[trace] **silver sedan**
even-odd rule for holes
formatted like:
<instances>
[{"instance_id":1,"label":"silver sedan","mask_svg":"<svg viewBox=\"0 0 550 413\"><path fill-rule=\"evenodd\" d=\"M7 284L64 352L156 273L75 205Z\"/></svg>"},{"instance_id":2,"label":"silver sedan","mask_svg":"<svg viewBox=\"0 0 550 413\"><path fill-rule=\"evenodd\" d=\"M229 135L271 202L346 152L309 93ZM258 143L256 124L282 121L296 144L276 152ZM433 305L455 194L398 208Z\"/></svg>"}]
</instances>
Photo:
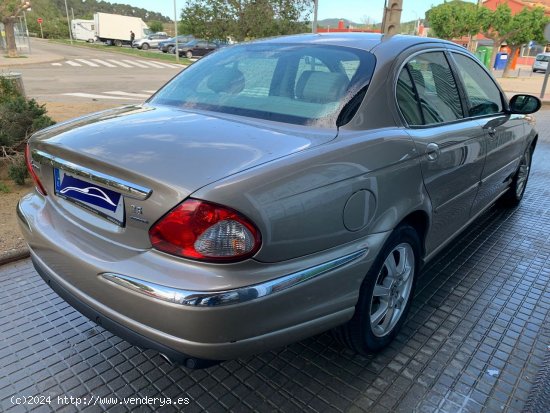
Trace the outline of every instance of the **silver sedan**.
<instances>
[{"instance_id":1,"label":"silver sedan","mask_svg":"<svg viewBox=\"0 0 550 413\"><path fill-rule=\"evenodd\" d=\"M145 103L90 115L43 130L31 137L27 149L28 167L37 189L21 199L18 208L21 227L30 248L33 263L48 285L87 316L123 337L193 368L257 352L261 352L332 328L339 339L359 353L376 352L389 344L404 323L420 268L497 200L506 207L519 204L525 190L537 137L530 114L540 109L538 98L520 94L508 100L490 74L467 50L448 42L414 37L350 33L290 36L242 44L221 49L187 68Z\"/></svg>"}]
</instances>

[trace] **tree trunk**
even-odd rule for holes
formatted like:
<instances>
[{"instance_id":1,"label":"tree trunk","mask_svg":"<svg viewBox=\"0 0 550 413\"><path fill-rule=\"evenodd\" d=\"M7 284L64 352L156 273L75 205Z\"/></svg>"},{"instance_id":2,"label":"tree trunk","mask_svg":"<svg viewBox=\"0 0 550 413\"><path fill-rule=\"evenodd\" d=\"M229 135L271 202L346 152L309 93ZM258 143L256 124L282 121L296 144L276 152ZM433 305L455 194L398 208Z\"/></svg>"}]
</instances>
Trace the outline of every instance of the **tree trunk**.
<instances>
[{"instance_id":1,"label":"tree trunk","mask_svg":"<svg viewBox=\"0 0 550 413\"><path fill-rule=\"evenodd\" d=\"M15 22L13 18L7 17L3 21L5 28L5 34L7 46L8 53L8 57L13 58L18 57L17 47L16 46L14 26Z\"/></svg>"},{"instance_id":2,"label":"tree trunk","mask_svg":"<svg viewBox=\"0 0 550 413\"><path fill-rule=\"evenodd\" d=\"M517 46L509 46L511 50L510 56L509 56L504 69L503 76L504 77L509 77L510 71L511 71L512 61L513 61L516 54L519 50L521 46L519 45L515 45Z\"/></svg>"},{"instance_id":3,"label":"tree trunk","mask_svg":"<svg viewBox=\"0 0 550 413\"><path fill-rule=\"evenodd\" d=\"M0 30L0 50L5 50L4 39L4 38L2 34L2 30Z\"/></svg>"}]
</instances>

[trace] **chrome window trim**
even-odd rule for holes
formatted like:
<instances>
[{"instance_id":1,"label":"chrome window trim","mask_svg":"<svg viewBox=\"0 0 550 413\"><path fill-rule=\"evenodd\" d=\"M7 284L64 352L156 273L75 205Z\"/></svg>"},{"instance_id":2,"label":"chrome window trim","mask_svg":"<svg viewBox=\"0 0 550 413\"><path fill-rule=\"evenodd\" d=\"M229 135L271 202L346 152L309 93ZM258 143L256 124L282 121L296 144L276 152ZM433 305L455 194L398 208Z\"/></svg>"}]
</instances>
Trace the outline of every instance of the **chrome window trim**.
<instances>
[{"instance_id":1,"label":"chrome window trim","mask_svg":"<svg viewBox=\"0 0 550 413\"><path fill-rule=\"evenodd\" d=\"M237 304L268 296L290 288L343 266L361 257L366 253L367 249L362 249L355 252L326 262L276 279L257 284L229 290L213 292L184 290L164 286L125 275L113 273L100 273L100 277L109 282L158 300L180 305L198 307L214 307Z\"/></svg>"},{"instance_id":2,"label":"chrome window trim","mask_svg":"<svg viewBox=\"0 0 550 413\"><path fill-rule=\"evenodd\" d=\"M32 159L40 164L46 164L92 181L115 190L130 198L141 200L145 200L151 195L152 190L148 188L84 167L80 166L39 150L33 149L31 153Z\"/></svg>"}]
</instances>

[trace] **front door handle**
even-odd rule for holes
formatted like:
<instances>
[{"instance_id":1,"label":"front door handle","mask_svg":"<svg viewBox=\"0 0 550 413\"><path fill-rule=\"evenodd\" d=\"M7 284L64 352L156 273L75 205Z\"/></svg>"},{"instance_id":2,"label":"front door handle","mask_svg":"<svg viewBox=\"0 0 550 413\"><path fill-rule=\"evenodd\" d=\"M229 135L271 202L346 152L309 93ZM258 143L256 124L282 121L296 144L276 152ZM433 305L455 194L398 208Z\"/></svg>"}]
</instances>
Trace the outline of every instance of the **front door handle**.
<instances>
[{"instance_id":1,"label":"front door handle","mask_svg":"<svg viewBox=\"0 0 550 413\"><path fill-rule=\"evenodd\" d=\"M427 145L426 150L426 155L429 161L433 161L437 160L440 154L440 149L438 145L434 143L431 143Z\"/></svg>"},{"instance_id":2,"label":"front door handle","mask_svg":"<svg viewBox=\"0 0 550 413\"><path fill-rule=\"evenodd\" d=\"M496 129L492 127L488 127L487 130L490 139L495 139L496 137Z\"/></svg>"}]
</instances>

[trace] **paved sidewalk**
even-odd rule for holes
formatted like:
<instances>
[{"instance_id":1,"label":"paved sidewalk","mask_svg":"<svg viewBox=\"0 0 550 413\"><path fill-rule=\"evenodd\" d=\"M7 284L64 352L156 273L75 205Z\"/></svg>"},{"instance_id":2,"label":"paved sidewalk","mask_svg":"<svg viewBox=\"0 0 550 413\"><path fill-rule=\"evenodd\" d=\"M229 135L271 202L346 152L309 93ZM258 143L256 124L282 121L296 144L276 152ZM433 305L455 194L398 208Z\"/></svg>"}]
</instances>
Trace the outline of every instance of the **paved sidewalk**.
<instances>
[{"instance_id":1,"label":"paved sidewalk","mask_svg":"<svg viewBox=\"0 0 550 413\"><path fill-rule=\"evenodd\" d=\"M35 272L28 259L0 267L0 411L126 411L247 412L432 412L445 413L468 412L522 412L550 346L550 177L550 109L537 114L541 136L534 158L532 175L522 204L516 209L491 209L481 217L457 240L424 269L420 277L410 314L402 331L388 349L372 357L357 356L341 346L327 333L264 354L223 363L207 370L193 371L170 365L156 352L132 346L83 317L55 294ZM188 398L189 404L160 406L159 398ZM44 405L19 404L23 396L43 396ZM123 398L157 397L157 402L138 405Z\"/></svg>"},{"instance_id":2,"label":"paved sidewalk","mask_svg":"<svg viewBox=\"0 0 550 413\"><path fill-rule=\"evenodd\" d=\"M0 53L0 72L10 68L25 65L31 65L55 62L64 60L64 56L46 51L39 46L43 43L49 42L45 39L31 38L31 53L22 52L20 58L7 58L5 52Z\"/></svg>"}]
</instances>

